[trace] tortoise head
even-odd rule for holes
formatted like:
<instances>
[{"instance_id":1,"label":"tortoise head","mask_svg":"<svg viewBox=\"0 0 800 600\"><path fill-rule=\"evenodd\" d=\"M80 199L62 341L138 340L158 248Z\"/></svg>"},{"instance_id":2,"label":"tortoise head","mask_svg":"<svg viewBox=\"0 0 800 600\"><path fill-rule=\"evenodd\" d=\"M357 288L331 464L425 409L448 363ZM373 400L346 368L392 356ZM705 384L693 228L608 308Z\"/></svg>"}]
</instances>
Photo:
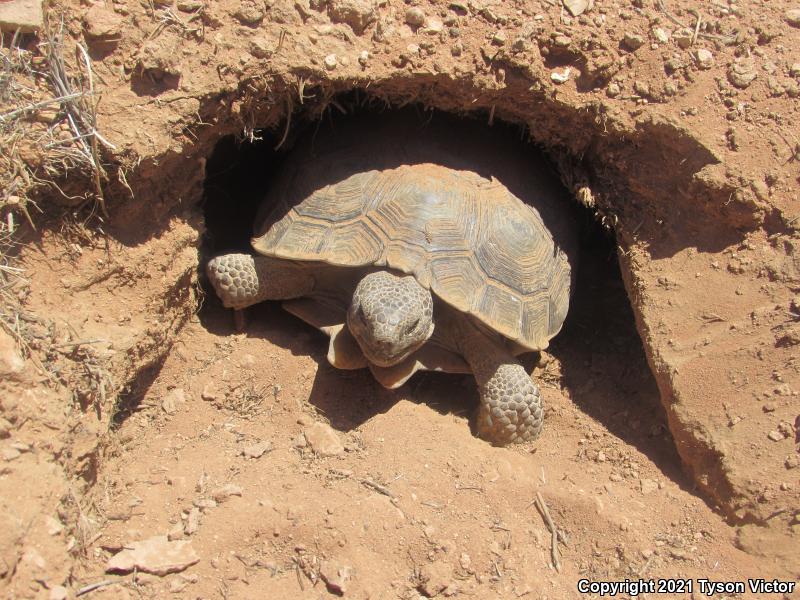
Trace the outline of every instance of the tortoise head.
<instances>
[{"instance_id":1,"label":"tortoise head","mask_svg":"<svg viewBox=\"0 0 800 600\"><path fill-rule=\"evenodd\" d=\"M378 366L386 367L398 364L425 343L433 332L433 303L430 291L419 284L412 275L396 275L387 271L377 271L362 278L354 292L347 316L347 324L368 361Z\"/></svg>"}]
</instances>

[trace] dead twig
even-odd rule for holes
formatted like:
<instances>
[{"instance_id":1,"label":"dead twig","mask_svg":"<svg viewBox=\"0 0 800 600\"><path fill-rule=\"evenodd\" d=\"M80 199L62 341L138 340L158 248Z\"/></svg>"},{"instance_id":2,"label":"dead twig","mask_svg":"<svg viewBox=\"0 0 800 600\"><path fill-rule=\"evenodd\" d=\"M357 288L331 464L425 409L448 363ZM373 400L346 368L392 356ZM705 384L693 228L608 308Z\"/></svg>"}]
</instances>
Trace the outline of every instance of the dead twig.
<instances>
[{"instance_id":1,"label":"dead twig","mask_svg":"<svg viewBox=\"0 0 800 600\"><path fill-rule=\"evenodd\" d=\"M365 478L361 479L361 483L377 492L381 494L389 497L395 500L396 495L390 490L386 487L370 479Z\"/></svg>"},{"instance_id":2,"label":"dead twig","mask_svg":"<svg viewBox=\"0 0 800 600\"><path fill-rule=\"evenodd\" d=\"M551 534L551 558L553 566L559 573L561 569L561 564L559 554L558 542L560 541L566 545L565 535L556 526L550 514L549 509L540 492L536 492L536 496L535 503L547 527Z\"/></svg>"},{"instance_id":3,"label":"dead twig","mask_svg":"<svg viewBox=\"0 0 800 600\"><path fill-rule=\"evenodd\" d=\"M105 580L90 584L89 584L81 588L76 591L76 596L81 596L98 589L112 585L120 582L120 580Z\"/></svg>"}]
</instances>

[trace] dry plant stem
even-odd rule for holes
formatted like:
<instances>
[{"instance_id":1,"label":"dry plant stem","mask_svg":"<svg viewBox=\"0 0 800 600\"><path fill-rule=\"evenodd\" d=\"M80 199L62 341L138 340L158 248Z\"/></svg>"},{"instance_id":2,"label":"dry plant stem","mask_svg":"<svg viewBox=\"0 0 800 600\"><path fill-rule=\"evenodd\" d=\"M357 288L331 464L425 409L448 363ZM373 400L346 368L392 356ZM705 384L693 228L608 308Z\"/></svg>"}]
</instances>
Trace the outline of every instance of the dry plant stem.
<instances>
[{"instance_id":1,"label":"dry plant stem","mask_svg":"<svg viewBox=\"0 0 800 600\"><path fill-rule=\"evenodd\" d=\"M561 569L561 564L559 555L558 544L559 538L563 538L553 521L548 508L540 492L536 492L536 505L551 533L551 556L552 564L558 573Z\"/></svg>"},{"instance_id":2,"label":"dry plant stem","mask_svg":"<svg viewBox=\"0 0 800 600\"><path fill-rule=\"evenodd\" d=\"M388 489L388 488L369 479L361 479L362 483L366 486L381 494L385 495L391 498L396 498L395 494Z\"/></svg>"}]
</instances>

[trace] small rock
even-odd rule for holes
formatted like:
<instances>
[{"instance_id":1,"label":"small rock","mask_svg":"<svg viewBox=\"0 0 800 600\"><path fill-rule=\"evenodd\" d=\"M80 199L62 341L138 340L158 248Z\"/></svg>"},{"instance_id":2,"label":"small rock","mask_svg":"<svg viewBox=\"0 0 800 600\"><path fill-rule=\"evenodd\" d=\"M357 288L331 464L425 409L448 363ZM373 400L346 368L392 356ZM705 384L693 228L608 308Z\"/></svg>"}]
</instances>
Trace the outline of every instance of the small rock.
<instances>
[{"instance_id":1,"label":"small rock","mask_svg":"<svg viewBox=\"0 0 800 600\"><path fill-rule=\"evenodd\" d=\"M774 430L770 431L767 435L768 439L772 440L773 441L781 441L785 439L785 436L780 431Z\"/></svg>"},{"instance_id":2,"label":"small rock","mask_svg":"<svg viewBox=\"0 0 800 600\"><path fill-rule=\"evenodd\" d=\"M789 70L789 74L793 77L800 77L800 63L793 63L790 68Z\"/></svg>"},{"instance_id":3,"label":"small rock","mask_svg":"<svg viewBox=\"0 0 800 600\"><path fill-rule=\"evenodd\" d=\"M470 573L471 561L471 557L466 553L461 553L459 560L459 567L466 572Z\"/></svg>"},{"instance_id":4,"label":"small rock","mask_svg":"<svg viewBox=\"0 0 800 600\"><path fill-rule=\"evenodd\" d=\"M213 508L217 507L217 502L211 498L200 498L193 501L193 505L201 510Z\"/></svg>"},{"instance_id":5,"label":"small rock","mask_svg":"<svg viewBox=\"0 0 800 600\"><path fill-rule=\"evenodd\" d=\"M339 595L344 595L347 590L347 583L351 578L353 567L345 566L338 568L333 567L325 563L319 572L320 577L325 584L329 592Z\"/></svg>"},{"instance_id":6,"label":"small rock","mask_svg":"<svg viewBox=\"0 0 800 600\"><path fill-rule=\"evenodd\" d=\"M564 5L573 17L577 17L584 13L590 6L590 0L563 0Z\"/></svg>"},{"instance_id":7,"label":"small rock","mask_svg":"<svg viewBox=\"0 0 800 600\"><path fill-rule=\"evenodd\" d=\"M273 448L272 443L268 441L263 441L246 447L242 450L241 454L247 458L259 458L267 452L271 451Z\"/></svg>"},{"instance_id":8,"label":"small rock","mask_svg":"<svg viewBox=\"0 0 800 600\"><path fill-rule=\"evenodd\" d=\"M250 40L248 49L251 55L257 58L265 59L271 57L274 51L274 46L270 40L263 36L256 36ZM241 366L244 368L252 368L255 364L255 360L253 356L248 354L241 358Z\"/></svg>"},{"instance_id":9,"label":"small rock","mask_svg":"<svg viewBox=\"0 0 800 600\"><path fill-rule=\"evenodd\" d=\"M54 585L49 588L48 600L67 600L69 597L69 592L67 588L61 585Z\"/></svg>"},{"instance_id":10,"label":"small rock","mask_svg":"<svg viewBox=\"0 0 800 600\"><path fill-rule=\"evenodd\" d=\"M692 44L694 37L694 32L690 29L686 28L682 28L674 32L672 36L676 44L682 49L688 49Z\"/></svg>"},{"instance_id":11,"label":"small rock","mask_svg":"<svg viewBox=\"0 0 800 600\"><path fill-rule=\"evenodd\" d=\"M434 18L430 18L427 22L425 29L425 33L435 35L441 33L443 30L444 26L441 20Z\"/></svg>"},{"instance_id":12,"label":"small rock","mask_svg":"<svg viewBox=\"0 0 800 600\"><path fill-rule=\"evenodd\" d=\"M230 483L228 483L212 491L211 496L217 503L221 503L233 496L242 496L242 489L240 486Z\"/></svg>"},{"instance_id":13,"label":"small rock","mask_svg":"<svg viewBox=\"0 0 800 600\"><path fill-rule=\"evenodd\" d=\"M367 50L363 50L359 55L358 61L360 65L365 67L367 64L370 56L368 51Z\"/></svg>"},{"instance_id":14,"label":"small rock","mask_svg":"<svg viewBox=\"0 0 800 600\"><path fill-rule=\"evenodd\" d=\"M421 582L418 588L421 593L430 598L434 597L450 586L452 582L452 568L447 564L443 562L436 562L422 567L420 576Z\"/></svg>"},{"instance_id":15,"label":"small rock","mask_svg":"<svg viewBox=\"0 0 800 600\"><path fill-rule=\"evenodd\" d=\"M800 27L800 9L796 8L794 9L790 9L785 12L784 17L788 24L794 27Z\"/></svg>"},{"instance_id":16,"label":"small rock","mask_svg":"<svg viewBox=\"0 0 800 600\"><path fill-rule=\"evenodd\" d=\"M741 89L747 88L757 76L755 64L752 58L746 57L740 57L733 62L729 67L727 75L730 82L735 86Z\"/></svg>"},{"instance_id":17,"label":"small rock","mask_svg":"<svg viewBox=\"0 0 800 600\"><path fill-rule=\"evenodd\" d=\"M206 5L200 0L178 0L177 5L177 9L182 12L189 13L197 11L201 9Z\"/></svg>"},{"instance_id":18,"label":"small rock","mask_svg":"<svg viewBox=\"0 0 800 600\"><path fill-rule=\"evenodd\" d=\"M638 80L634 81L634 90L639 96L644 97L648 97L650 94L650 86L645 82Z\"/></svg>"},{"instance_id":19,"label":"small rock","mask_svg":"<svg viewBox=\"0 0 800 600\"><path fill-rule=\"evenodd\" d=\"M64 530L64 525L58 520L51 516L46 516L45 522L47 527L47 531L49 535L54 536L59 534Z\"/></svg>"},{"instance_id":20,"label":"small rock","mask_svg":"<svg viewBox=\"0 0 800 600\"><path fill-rule=\"evenodd\" d=\"M190 510L187 518L185 523L183 527L183 533L187 536L193 535L198 531L201 517L201 512L199 508L194 505Z\"/></svg>"},{"instance_id":21,"label":"small rock","mask_svg":"<svg viewBox=\"0 0 800 600\"><path fill-rule=\"evenodd\" d=\"M800 467L800 458L795 455L790 455L785 458L784 464L785 468L789 470L794 469Z\"/></svg>"},{"instance_id":22,"label":"small rock","mask_svg":"<svg viewBox=\"0 0 800 600\"><path fill-rule=\"evenodd\" d=\"M607 87L606 92L607 96L611 98L617 97L621 93L621 89L619 85L615 82L611 82Z\"/></svg>"},{"instance_id":23,"label":"small rock","mask_svg":"<svg viewBox=\"0 0 800 600\"><path fill-rule=\"evenodd\" d=\"M420 27L424 25L426 20L426 15L420 8L416 7L410 7L405 14L405 22L409 25L413 27Z\"/></svg>"},{"instance_id":24,"label":"small rock","mask_svg":"<svg viewBox=\"0 0 800 600\"><path fill-rule=\"evenodd\" d=\"M238 9L234 11L233 16L239 20L243 24L252 26L260 23L266 15L263 3L251 2L242 2Z\"/></svg>"},{"instance_id":25,"label":"small rock","mask_svg":"<svg viewBox=\"0 0 800 600\"><path fill-rule=\"evenodd\" d=\"M168 531L167 536L168 541L174 541L182 539L184 536L184 524L180 522L176 524Z\"/></svg>"},{"instance_id":26,"label":"small rock","mask_svg":"<svg viewBox=\"0 0 800 600\"><path fill-rule=\"evenodd\" d=\"M0 439L6 439L10 437L13 426L6 418L0 417Z\"/></svg>"},{"instance_id":27,"label":"small rock","mask_svg":"<svg viewBox=\"0 0 800 600\"><path fill-rule=\"evenodd\" d=\"M712 68L714 64L714 60L713 55L709 50L700 48L694 52L694 57L697 64L700 69L706 70Z\"/></svg>"},{"instance_id":28,"label":"small rock","mask_svg":"<svg viewBox=\"0 0 800 600\"><path fill-rule=\"evenodd\" d=\"M87 38L98 40L109 40L115 38L119 38L123 21L122 17L112 10L108 9L102 4L96 4L85 12L83 19L84 25L84 31Z\"/></svg>"},{"instance_id":29,"label":"small rock","mask_svg":"<svg viewBox=\"0 0 800 600\"><path fill-rule=\"evenodd\" d=\"M182 388L173 388L163 399L161 405L163 411L169 415L173 415L177 412L178 404L182 404L186 402L185 393Z\"/></svg>"},{"instance_id":30,"label":"small rock","mask_svg":"<svg viewBox=\"0 0 800 600\"><path fill-rule=\"evenodd\" d=\"M507 38L506 34L503 31L499 31L494 34L492 41L493 45L502 46L506 44Z\"/></svg>"},{"instance_id":31,"label":"small rock","mask_svg":"<svg viewBox=\"0 0 800 600\"><path fill-rule=\"evenodd\" d=\"M563 72L555 71L551 72L551 79L554 83L558 84L562 84L568 81L570 77L571 71L571 67L566 67Z\"/></svg>"},{"instance_id":32,"label":"small rock","mask_svg":"<svg viewBox=\"0 0 800 600\"><path fill-rule=\"evenodd\" d=\"M603 451L599 451L597 455L597 462L604 462L608 459Z\"/></svg>"},{"instance_id":33,"label":"small rock","mask_svg":"<svg viewBox=\"0 0 800 600\"><path fill-rule=\"evenodd\" d=\"M344 452L344 447L340 441L338 436L330 426L324 423L315 423L303 431L307 443L317 455L325 457L330 456L336 456Z\"/></svg>"},{"instance_id":34,"label":"small rock","mask_svg":"<svg viewBox=\"0 0 800 600\"><path fill-rule=\"evenodd\" d=\"M128 573L135 569L160 576L181 571L198 562L199 558L188 541L169 541L166 536L155 536L148 539L131 543L125 545L125 549L110 558L106 566L106 572L113 572Z\"/></svg>"},{"instance_id":35,"label":"small rock","mask_svg":"<svg viewBox=\"0 0 800 600\"><path fill-rule=\"evenodd\" d=\"M214 388L213 384L209 383L203 389L201 393L201 398L206 401L213 402L217 400L217 393Z\"/></svg>"},{"instance_id":36,"label":"small rock","mask_svg":"<svg viewBox=\"0 0 800 600\"><path fill-rule=\"evenodd\" d=\"M629 49L633 51L637 50L644 45L645 39L641 35L634 33L630 32L626 32L623 38L623 44Z\"/></svg>"},{"instance_id":37,"label":"small rock","mask_svg":"<svg viewBox=\"0 0 800 600\"><path fill-rule=\"evenodd\" d=\"M669 34L663 29L659 27L654 27L651 31L654 39L658 42L663 44L669 42Z\"/></svg>"},{"instance_id":38,"label":"small rock","mask_svg":"<svg viewBox=\"0 0 800 600\"><path fill-rule=\"evenodd\" d=\"M363 33L366 28L377 20L377 16L376 3L369 0L329 0L328 4L331 21L335 23L345 23L349 25L357 35Z\"/></svg>"},{"instance_id":39,"label":"small rock","mask_svg":"<svg viewBox=\"0 0 800 600\"><path fill-rule=\"evenodd\" d=\"M329 54L324 58L323 62L326 69L330 71L334 70L338 66L338 62L336 54Z\"/></svg>"},{"instance_id":40,"label":"small rock","mask_svg":"<svg viewBox=\"0 0 800 600\"><path fill-rule=\"evenodd\" d=\"M15 448L11 447L6 447L0 452L0 456L4 461L9 462L18 459L21 455L20 451Z\"/></svg>"},{"instance_id":41,"label":"small rock","mask_svg":"<svg viewBox=\"0 0 800 600\"><path fill-rule=\"evenodd\" d=\"M25 369L25 362L19 353L14 338L0 328L0 379L5 378L15 378ZM0 7L5 6L0 3Z\"/></svg>"},{"instance_id":42,"label":"small rock","mask_svg":"<svg viewBox=\"0 0 800 600\"><path fill-rule=\"evenodd\" d=\"M658 489L658 483L650 479L644 478L640 480L640 488L643 495L646 495L651 493Z\"/></svg>"},{"instance_id":43,"label":"small rock","mask_svg":"<svg viewBox=\"0 0 800 600\"><path fill-rule=\"evenodd\" d=\"M29 33L39 31L43 26L43 18L42 0L12 0L5 2L0 2L0 30L11 32L18 30L22 33Z\"/></svg>"}]
</instances>

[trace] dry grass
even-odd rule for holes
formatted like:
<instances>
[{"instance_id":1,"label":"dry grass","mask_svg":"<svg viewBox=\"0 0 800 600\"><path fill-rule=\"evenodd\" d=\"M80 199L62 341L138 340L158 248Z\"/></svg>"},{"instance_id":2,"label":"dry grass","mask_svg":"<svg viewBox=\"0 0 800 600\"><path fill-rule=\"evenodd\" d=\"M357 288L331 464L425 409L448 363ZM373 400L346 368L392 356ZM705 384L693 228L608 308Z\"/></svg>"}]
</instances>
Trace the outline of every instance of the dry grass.
<instances>
[{"instance_id":1,"label":"dry grass","mask_svg":"<svg viewBox=\"0 0 800 600\"><path fill-rule=\"evenodd\" d=\"M0 326L13 336L26 356L30 356L29 337L26 333L26 323L31 317L20 307L28 286L24 272L15 264L20 230L27 228L36 230L36 216L40 211L36 199L45 191L58 191L74 205L90 205L92 210L106 216L102 181L107 177L100 158L100 146L112 147L96 129L96 109L99 98L95 93L91 61L85 48L78 43L68 52L63 33L63 19L51 15L38 42L19 35L0 37L0 146L3 150L0 154ZM78 197L69 197L58 183L76 177L90 181L89 191Z\"/></svg>"}]
</instances>

